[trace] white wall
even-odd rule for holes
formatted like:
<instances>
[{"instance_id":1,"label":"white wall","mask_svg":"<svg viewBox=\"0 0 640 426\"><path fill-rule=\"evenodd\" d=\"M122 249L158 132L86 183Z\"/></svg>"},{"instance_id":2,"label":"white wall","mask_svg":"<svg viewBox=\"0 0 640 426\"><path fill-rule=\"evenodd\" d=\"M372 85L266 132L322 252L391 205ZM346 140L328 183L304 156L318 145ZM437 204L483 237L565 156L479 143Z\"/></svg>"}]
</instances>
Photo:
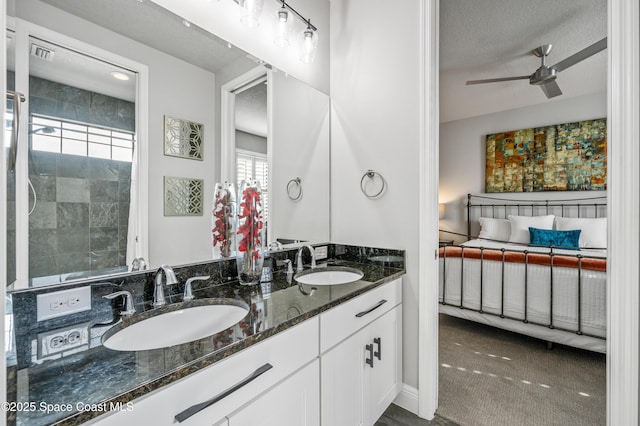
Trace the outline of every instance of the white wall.
<instances>
[{"instance_id":1,"label":"white wall","mask_svg":"<svg viewBox=\"0 0 640 426\"><path fill-rule=\"evenodd\" d=\"M271 129L270 190L270 241L280 238L320 242L329 241L330 191L329 185L330 117L328 96L283 73L272 73L269 85L269 105L272 125ZM299 200L293 202L287 195L287 186L289 181L298 177L301 179L302 195Z\"/></svg>"},{"instance_id":2,"label":"white wall","mask_svg":"<svg viewBox=\"0 0 640 426\"><path fill-rule=\"evenodd\" d=\"M215 76L211 73L66 13L36 0L18 0L15 5L17 17L149 66L149 184L148 188L149 204L149 265L154 266L164 263L176 265L209 259L211 254L210 219L209 211L211 202L205 195L203 216L187 217L165 217L163 213L163 175L205 179L204 194L212 194L217 163L215 154L214 121L215 108L214 97ZM204 161L196 161L163 155L163 118L164 114L198 122L204 124Z\"/></svg>"},{"instance_id":3,"label":"white wall","mask_svg":"<svg viewBox=\"0 0 640 426\"><path fill-rule=\"evenodd\" d=\"M325 93L329 93L329 0L291 0L287 2L318 28L318 50L313 64L303 64L300 60L300 37L296 37L291 46L280 48L273 44L273 14L279 3L273 0L265 0L259 28L251 29L240 23L240 7L234 2L229 0L219 1L185 0L152 0L156 3L253 55L288 73ZM300 20L295 20L293 34L301 34L305 27Z\"/></svg>"},{"instance_id":4,"label":"white wall","mask_svg":"<svg viewBox=\"0 0 640 426\"><path fill-rule=\"evenodd\" d=\"M466 234L466 194L483 194L485 187L485 135L502 131L513 130L607 117L607 103L606 92L591 95L584 96L470 118L440 124L440 203L445 203L445 218L440 221L440 228L460 233ZM606 195L606 191L595 191L587 192L573 191L569 192L549 192L499 195L526 199L595 197ZM459 242L467 239L453 234L442 233L442 238L455 240Z\"/></svg>"},{"instance_id":5,"label":"white wall","mask_svg":"<svg viewBox=\"0 0 640 426\"><path fill-rule=\"evenodd\" d=\"M402 8L383 0L331 0L331 92L332 106L331 129L331 238L336 242L407 250L407 273L403 278L404 303L403 314L403 353L404 383L414 388L418 388L418 320L419 238L420 116L420 22L421 10L419 1L402 2ZM379 199L368 199L360 190L360 179L369 168L377 171L387 180L388 188Z\"/></svg>"}]
</instances>

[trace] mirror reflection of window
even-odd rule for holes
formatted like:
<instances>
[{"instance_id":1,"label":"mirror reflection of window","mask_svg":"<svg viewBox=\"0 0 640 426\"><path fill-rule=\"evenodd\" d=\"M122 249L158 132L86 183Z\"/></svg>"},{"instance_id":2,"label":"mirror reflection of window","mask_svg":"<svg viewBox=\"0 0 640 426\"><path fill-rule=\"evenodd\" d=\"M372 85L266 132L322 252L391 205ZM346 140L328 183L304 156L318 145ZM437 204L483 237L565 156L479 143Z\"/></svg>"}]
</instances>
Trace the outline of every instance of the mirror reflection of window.
<instances>
[{"instance_id":1,"label":"mirror reflection of window","mask_svg":"<svg viewBox=\"0 0 640 426\"><path fill-rule=\"evenodd\" d=\"M132 200L131 175L135 149L136 73L35 37L29 37L29 146L28 161L29 179L33 188L29 198L30 217L28 234L29 256L29 280L31 285L42 285L74 279L123 271L127 269L127 251L132 249L128 236L129 211Z\"/></svg>"},{"instance_id":2,"label":"mirror reflection of window","mask_svg":"<svg viewBox=\"0 0 640 426\"><path fill-rule=\"evenodd\" d=\"M236 161L237 181L239 183L245 180L254 179L259 182L262 193L263 212L264 220L268 228L269 218L269 200L268 165L267 156L262 154L238 149L236 152L237 163Z\"/></svg>"}]
</instances>

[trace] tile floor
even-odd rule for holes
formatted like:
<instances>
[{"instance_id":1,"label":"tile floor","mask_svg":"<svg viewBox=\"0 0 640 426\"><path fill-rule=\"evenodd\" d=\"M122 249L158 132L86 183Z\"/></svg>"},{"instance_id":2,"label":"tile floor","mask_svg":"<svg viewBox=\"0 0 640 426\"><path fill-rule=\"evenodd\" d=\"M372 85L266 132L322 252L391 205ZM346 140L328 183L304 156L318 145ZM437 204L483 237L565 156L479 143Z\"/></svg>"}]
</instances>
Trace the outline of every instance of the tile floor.
<instances>
[{"instance_id":1,"label":"tile floor","mask_svg":"<svg viewBox=\"0 0 640 426\"><path fill-rule=\"evenodd\" d=\"M458 424L436 415L434 419L430 421L422 419L410 412L394 404L392 404L385 412L381 418L375 423L375 426L460 426Z\"/></svg>"}]
</instances>

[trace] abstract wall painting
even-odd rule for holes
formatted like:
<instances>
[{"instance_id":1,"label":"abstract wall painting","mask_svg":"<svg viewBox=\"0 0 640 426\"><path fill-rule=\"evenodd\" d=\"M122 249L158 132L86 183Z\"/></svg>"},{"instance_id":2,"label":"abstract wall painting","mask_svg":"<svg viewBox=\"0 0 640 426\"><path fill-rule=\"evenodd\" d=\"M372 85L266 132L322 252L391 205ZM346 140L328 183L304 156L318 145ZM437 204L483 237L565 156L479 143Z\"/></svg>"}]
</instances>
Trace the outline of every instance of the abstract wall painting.
<instances>
[{"instance_id":1,"label":"abstract wall painting","mask_svg":"<svg viewBox=\"0 0 640 426\"><path fill-rule=\"evenodd\" d=\"M561 191L597 191L606 190L607 152L606 118L511 131L487 135L486 140L486 193Z\"/></svg>"}]
</instances>

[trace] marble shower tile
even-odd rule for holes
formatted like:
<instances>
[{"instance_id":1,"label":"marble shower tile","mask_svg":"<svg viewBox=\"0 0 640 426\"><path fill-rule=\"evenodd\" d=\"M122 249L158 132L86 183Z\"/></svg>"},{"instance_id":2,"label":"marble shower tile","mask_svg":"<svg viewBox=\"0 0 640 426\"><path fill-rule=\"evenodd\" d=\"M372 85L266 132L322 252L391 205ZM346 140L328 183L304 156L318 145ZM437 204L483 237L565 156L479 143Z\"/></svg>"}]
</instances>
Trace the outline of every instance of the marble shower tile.
<instances>
[{"instance_id":1,"label":"marble shower tile","mask_svg":"<svg viewBox=\"0 0 640 426\"><path fill-rule=\"evenodd\" d=\"M72 253L76 253L89 252L91 247L90 242L90 233L89 228L69 228L65 229L59 229L57 235L57 254Z\"/></svg>"},{"instance_id":2,"label":"marble shower tile","mask_svg":"<svg viewBox=\"0 0 640 426\"><path fill-rule=\"evenodd\" d=\"M45 152L33 151L29 150L29 175L50 176L57 176L57 160L58 154Z\"/></svg>"},{"instance_id":3,"label":"marble shower tile","mask_svg":"<svg viewBox=\"0 0 640 426\"><path fill-rule=\"evenodd\" d=\"M89 167L89 161L88 157L60 154L57 157L57 176L61 177L78 178L82 178L84 179L89 178L90 174Z\"/></svg>"},{"instance_id":4,"label":"marble shower tile","mask_svg":"<svg viewBox=\"0 0 640 426\"><path fill-rule=\"evenodd\" d=\"M29 256L35 257L52 256L57 252L57 229L35 229L29 231Z\"/></svg>"},{"instance_id":5,"label":"marble shower tile","mask_svg":"<svg viewBox=\"0 0 640 426\"><path fill-rule=\"evenodd\" d=\"M116 250L114 251L100 251L91 253L91 269L92 271L105 269L119 266L119 258L118 251Z\"/></svg>"},{"instance_id":6,"label":"marble shower tile","mask_svg":"<svg viewBox=\"0 0 640 426\"><path fill-rule=\"evenodd\" d=\"M59 229L70 228L89 228L89 203L81 203L59 202L57 205L57 226Z\"/></svg>"},{"instance_id":7,"label":"marble shower tile","mask_svg":"<svg viewBox=\"0 0 640 426\"><path fill-rule=\"evenodd\" d=\"M90 202L90 190L89 181L84 179L74 178L58 177L56 189L57 193L57 202Z\"/></svg>"},{"instance_id":8,"label":"marble shower tile","mask_svg":"<svg viewBox=\"0 0 640 426\"><path fill-rule=\"evenodd\" d=\"M56 202L47 202L43 201L37 203L35 208L29 218L29 229L55 229L57 226L57 217Z\"/></svg>"},{"instance_id":9,"label":"marble shower tile","mask_svg":"<svg viewBox=\"0 0 640 426\"><path fill-rule=\"evenodd\" d=\"M91 261L90 252L84 253L60 254L56 257L59 266L59 273L68 273L85 271L89 271L91 267Z\"/></svg>"},{"instance_id":10,"label":"marble shower tile","mask_svg":"<svg viewBox=\"0 0 640 426\"><path fill-rule=\"evenodd\" d=\"M119 244L118 227L112 227L110 228L91 228L90 233L90 243L92 252L101 251L111 251L119 249Z\"/></svg>"},{"instance_id":11,"label":"marble shower tile","mask_svg":"<svg viewBox=\"0 0 640 426\"><path fill-rule=\"evenodd\" d=\"M118 202L119 198L119 194L118 189L119 185L118 182L110 181L94 180L90 180L90 202Z\"/></svg>"},{"instance_id":12,"label":"marble shower tile","mask_svg":"<svg viewBox=\"0 0 640 426\"><path fill-rule=\"evenodd\" d=\"M113 227L118 227L118 218L119 214L118 209L118 203L98 203L90 203L90 228Z\"/></svg>"},{"instance_id":13,"label":"marble shower tile","mask_svg":"<svg viewBox=\"0 0 640 426\"><path fill-rule=\"evenodd\" d=\"M89 158L90 174L91 180L108 181L118 181L120 172L119 162L105 159L95 158Z\"/></svg>"},{"instance_id":14,"label":"marble shower tile","mask_svg":"<svg viewBox=\"0 0 640 426\"><path fill-rule=\"evenodd\" d=\"M36 194L37 202L41 202L45 201L54 202L56 201L56 178L53 176L48 176L30 175L29 178ZM30 198L34 195L30 194Z\"/></svg>"}]
</instances>

